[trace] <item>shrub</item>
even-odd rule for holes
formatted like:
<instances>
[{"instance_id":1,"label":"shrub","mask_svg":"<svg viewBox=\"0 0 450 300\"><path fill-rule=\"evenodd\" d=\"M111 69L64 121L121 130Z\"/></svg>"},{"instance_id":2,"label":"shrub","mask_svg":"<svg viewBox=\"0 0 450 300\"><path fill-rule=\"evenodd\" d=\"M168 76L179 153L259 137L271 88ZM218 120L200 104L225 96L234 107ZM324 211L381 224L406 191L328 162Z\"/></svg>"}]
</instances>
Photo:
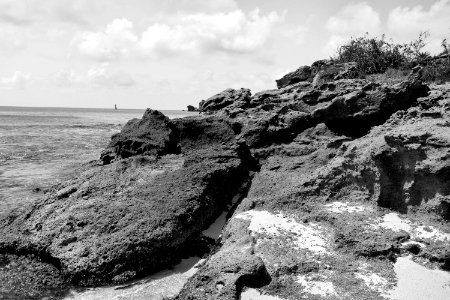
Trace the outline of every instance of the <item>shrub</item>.
<instances>
[{"instance_id":1,"label":"shrub","mask_svg":"<svg viewBox=\"0 0 450 300\"><path fill-rule=\"evenodd\" d=\"M421 32L417 39L410 42L401 44L386 40L383 34L380 39L376 37L371 38L366 35L362 37L352 38L338 49L336 56L332 60L339 62L357 62L357 72L360 77L365 77L372 74L378 74L385 73L384 77L388 80L386 76L395 76L395 80L399 80L407 71L418 64L424 66L423 77L425 81L436 81L441 82L450 80L450 45L445 38L442 42L443 53L437 57L433 57L422 49L426 46L426 40L429 36L428 32ZM394 70L400 70L395 73Z\"/></svg>"},{"instance_id":2,"label":"shrub","mask_svg":"<svg viewBox=\"0 0 450 300\"><path fill-rule=\"evenodd\" d=\"M399 68L404 62L404 56L402 56L399 45L386 42L383 35L381 39L366 37L353 38L346 44L339 48L337 56L334 60L341 62L348 62L352 61L357 63L357 70L360 75L368 74L381 73L390 68Z\"/></svg>"}]
</instances>

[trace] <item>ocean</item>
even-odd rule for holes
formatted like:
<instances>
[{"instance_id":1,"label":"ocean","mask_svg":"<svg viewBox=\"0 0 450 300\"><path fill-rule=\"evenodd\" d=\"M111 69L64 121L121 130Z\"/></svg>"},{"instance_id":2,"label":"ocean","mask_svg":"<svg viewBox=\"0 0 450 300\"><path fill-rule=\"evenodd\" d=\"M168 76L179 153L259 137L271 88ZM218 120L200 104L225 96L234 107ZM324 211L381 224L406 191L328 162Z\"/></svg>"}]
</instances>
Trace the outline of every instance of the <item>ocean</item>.
<instances>
[{"instance_id":1,"label":"ocean","mask_svg":"<svg viewBox=\"0 0 450 300\"><path fill-rule=\"evenodd\" d=\"M109 142L111 135L120 131L123 125L132 118L141 118L145 109L121 109L59 108L5 107L0 107L0 215L6 213L12 209L24 207L42 194L39 191L63 181L78 167L82 164L100 157L100 153ZM161 110L170 118L177 118L197 114L185 111L167 110Z\"/></svg>"}]
</instances>

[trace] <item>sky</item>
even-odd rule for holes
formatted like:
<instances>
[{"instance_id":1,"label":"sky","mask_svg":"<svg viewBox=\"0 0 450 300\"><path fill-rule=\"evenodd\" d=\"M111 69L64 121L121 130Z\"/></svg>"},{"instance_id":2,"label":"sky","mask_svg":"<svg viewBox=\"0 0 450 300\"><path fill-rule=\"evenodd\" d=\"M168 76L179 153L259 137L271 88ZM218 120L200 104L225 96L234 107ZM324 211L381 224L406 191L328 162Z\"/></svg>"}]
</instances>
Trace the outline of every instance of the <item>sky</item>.
<instances>
[{"instance_id":1,"label":"sky","mask_svg":"<svg viewBox=\"0 0 450 300\"><path fill-rule=\"evenodd\" d=\"M199 102L227 88L249 88L255 93L262 90L276 88L275 79L297 68L334 55L338 47L350 38L363 35L376 36L383 34L397 42L406 42L415 39L421 31L429 31L427 50L435 54L441 51L440 44L443 38L450 38L450 0L388 0L366 1L320 0L90 0L0 0L0 106L89 107L108 108L116 105L121 108L185 109L188 104L197 106Z\"/></svg>"}]
</instances>

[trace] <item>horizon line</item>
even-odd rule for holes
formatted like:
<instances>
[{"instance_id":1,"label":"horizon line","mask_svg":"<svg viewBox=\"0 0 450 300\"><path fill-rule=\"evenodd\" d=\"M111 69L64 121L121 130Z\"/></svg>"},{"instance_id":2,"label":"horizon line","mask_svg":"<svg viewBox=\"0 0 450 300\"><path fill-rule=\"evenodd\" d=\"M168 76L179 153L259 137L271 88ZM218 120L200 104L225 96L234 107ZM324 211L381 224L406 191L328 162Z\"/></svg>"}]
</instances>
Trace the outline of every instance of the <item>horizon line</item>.
<instances>
[{"instance_id":1,"label":"horizon line","mask_svg":"<svg viewBox=\"0 0 450 300\"><path fill-rule=\"evenodd\" d=\"M54 106L18 106L4 105L0 105L0 108L55 108L62 109L60 108L67 109L108 109L115 110L114 106L112 107L78 107L60 106L62 107ZM167 109L151 108L151 109L163 111L188 111L185 109ZM145 110L151 107L147 107L145 108L117 108L117 110Z\"/></svg>"}]
</instances>

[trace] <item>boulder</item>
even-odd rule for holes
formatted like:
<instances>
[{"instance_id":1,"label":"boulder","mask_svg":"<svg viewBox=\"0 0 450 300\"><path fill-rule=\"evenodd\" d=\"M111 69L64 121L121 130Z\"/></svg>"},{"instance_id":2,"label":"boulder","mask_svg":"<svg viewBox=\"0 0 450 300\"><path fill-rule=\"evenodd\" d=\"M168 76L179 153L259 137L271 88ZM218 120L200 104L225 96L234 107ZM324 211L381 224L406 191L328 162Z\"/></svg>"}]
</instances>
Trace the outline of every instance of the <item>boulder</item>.
<instances>
[{"instance_id":1,"label":"boulder","mask_svg":"<svg viewBox=\"0 0 450 300\"><path fill-rule=\"evenodd\" d=\"M183 250L197 239L201 231L211 223L225 208L249 176L249 170L255 167L246 145L238 142L231 124L225 119L215 116L186 118L170 120L158 111L147 110L141 119L128 122L120 133L113 136L108 148L109 156L102 155L102 164L90 163L72 179L64 182L22 214L10 214L1 219L0 252L15 255L34 255L35 259L58 269L60 277L72 284L83 285L98 285L122 282L149 274L169 265L187 253Z\"/></svg>"},{"instance_id":2,"label":"boulder","mask_svg":"<svg viewBox=\"0 0 450 300\"><path fill-rule=\"evenodd\" d=\"M339 63L327 60L315 61L311 66L303 66L292 72L285 75L276 81L278 88L283 88L303 81L312 82L316 86L332 81L343 79L349 79L356 78L358 75L356 71L356 63L351 62L349 63Z\"/></svg>"},{"instance_id":3,"label":"boulder","mask_svg":"<svg viewBox=\"0 0 450 300\"><path fill-rule=\"evenodd\" d=\"M245 107L248 103L250 101L251 93L249 89L242 89L238 90L232 89L227 89L220 93L209 98L204 101L200 102L199 108L201 112L213 112L222 109L231 105L236 108Z\"/></svg>"},{"instance_id":4,"label":"boulder","mask_svg":"<svg viewBox=\"0 0 450 300\"><path fill-rule=\"evenodd\" d=\"M300 67L296 70L283 76L283 77L277 80L276 81L277 86L278 88L282 88L299 82L306 81L311 81L314 76L312 73L311 67L307 66L303 66L301 67Z\"/></svg>"},{"instance_id":5,"label":"boulder","mask_svg":"<svg viewBox=\"0 0 450 300\"><path fill-rule=\"evenodd\" d=\"M185 255L201 255L211 246L201 238L201 233L230 203L236 192L241 191L245 199L233 205L220 242L214 251L184 287L177 299L238 299L247 289L284 298L318 298L317 290L325 291L327 298L377 299L381 295L378 288L368 288L366 278L378 278L383 292L396 283L392 263L401 255L417 255L438 267L449 269L448 249L450 198L450 113L450 87L432 86L432 93L421 81L419 67L405 81L395 84L352 78L352 65L335 65L328 61L319 61L283 79L278 89L260 92L252 96L249 90L227 90L201 103L202 115L170 120L157 111L147 110L142 119L129 121L119 134L115 135L99 161L88 164L73 178L60 184L24 212L13 212L0 218L0 277L17 276L16 284L21 285L26 277L41 273L49 283L30 280L30 289L65 287L69 284L98 285L123 282L149 274L169 266ZM251 180L250 188L242 192L239 186ZM16 295L21 291L9 288L8 293ZM29 269L18 263L24 257ZM26 275L18 276L18 270L24 268Z\"/></svg>"},{"instance_id":6,"label":"boulder","mask_svg":"<svg viewBox=\"0 0 450 300\"><path fill-rule=\"evenodd\" d=\"M128 158L128 157L141 154L146 155L156 155L173 154L180 153L177 144L178 131L166 116L160 112L156 110L147 109L141 119L133 119L127 122L120 133L113 135L107 149L101 153L101 160L106 164L117 158Z\"/></svg>"},{"instance_id":7,"label":"boulder","mask_svg":"<svg viewBox=\"0 0 450 300\"><path fill-rule=\"evenodd\" d=\"M187 107L187 111L191 112L195 112L200 110L199 109L191 105L188 105Z\"/></svg>"}]
</instances>

